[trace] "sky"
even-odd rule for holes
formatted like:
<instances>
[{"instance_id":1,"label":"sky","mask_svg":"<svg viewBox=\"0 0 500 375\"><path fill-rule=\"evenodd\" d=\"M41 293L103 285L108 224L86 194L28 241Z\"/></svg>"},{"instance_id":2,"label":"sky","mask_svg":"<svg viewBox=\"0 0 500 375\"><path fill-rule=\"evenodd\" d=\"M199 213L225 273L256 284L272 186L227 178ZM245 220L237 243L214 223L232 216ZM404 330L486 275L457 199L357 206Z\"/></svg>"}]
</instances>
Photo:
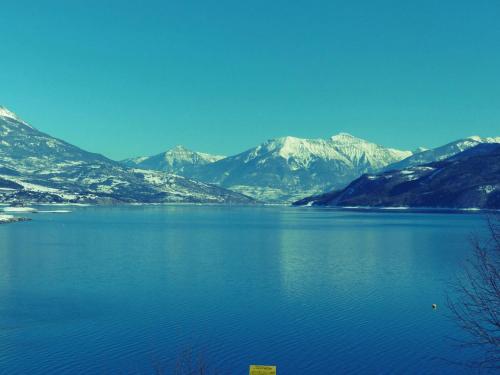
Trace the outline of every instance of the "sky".
<instances>
[{"instance_id":1,"label":"sky","mask_svg":"<svg viewBox=\"0 0 500 375\"><path fill-rule=\"evenodd\" d=\"M28 1L2 1L0 17L0 103L40 130L89 150L116 159L158 153L179 144L195 150L226 155L236 154L269 139L288 135L307 138L326 138L340 132L347 132L382 145L411 150L419 146L434 147L469 135L500 136L500 2L496 0L439 0L403 1L399 0L249 1L62 0Z\"/></svg>"}]
</instances>

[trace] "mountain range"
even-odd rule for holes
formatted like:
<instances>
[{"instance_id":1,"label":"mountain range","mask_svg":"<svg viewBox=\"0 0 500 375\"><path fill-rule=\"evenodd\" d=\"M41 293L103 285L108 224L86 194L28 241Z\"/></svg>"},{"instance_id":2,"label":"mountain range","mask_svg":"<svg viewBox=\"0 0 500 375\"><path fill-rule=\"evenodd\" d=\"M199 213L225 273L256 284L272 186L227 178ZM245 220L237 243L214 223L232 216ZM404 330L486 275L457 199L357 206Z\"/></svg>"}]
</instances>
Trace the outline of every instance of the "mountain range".
<instances>
[{"instance_id":1,"label":"mountain range","mask_svg":"<svg viewBox=\"0 0 500 375\"><path fill-rule=\"evenodd\" d=\"M477 208L500 209L500 143L480 143L473 147L442 160L430 163L411 166L401 170L394 169L378 174L366 174L350 183L346 188L320 195L306 198L294 203L296 205L333 206L340 207L390 207L433 208Z\"/></svg>"},{"instance_id":2,"label":"mountain range","mask_svg":"<svg viewBox=\"0 0 500 375\"><path fill-rule=\"evenodd\" d=\"M169 173L127 167L120 163L109 159L99 154L88 152L37 130L22 120L15 114L4 107L0 107L0 202L92 202L96 203L137 202L155 203L160 202L201 202L224 203L252 203L253 199L229 190Z\"/></svg>"},{"instance_id":3,"label":"mountain range","mask_svg":"<svg viewBox=\"0 0 500 375\"><path fill-rule=\"evenodd\" d=\"M214 155L189 150L181 145L179 145L165 152L147 157L141 157L126 159L120 162L127 166L136 168L156 170L183 175L192 175L195 168L209 164L225 158L224 156Z\"/></svg>"},{"instance_id":4,"label":"mountain range","mask_svg":"<svg viewBox=\"0 0 500 375\"><path fill-rule=\"evenodd\" d=\"M487 155L486 145L496 146L500 142L500 138L482 138L475 136L458 140L434 149L420 148L412 152L381 146L342 132L327 139L306 139L288 136L269 140L238 154L226 157L193 151L181 146L150 156L114 161L102 155L89 152L37 130L4 107L0 107L0 202L38 202L151 203L176 202L253 203L257 201L285 203L300 200L300 204L329 205L363 204L370 205L424 204L410 196L421 194L429 196L440 187L430 182L439 181L451 189L459 189L456 185L447 185L439 179L425 178L431 170L445 168L447 172L442 174L451 177L455 170L445 163L472 152L476 158L492 161L495 156ZM487 176L480 173L497 173L488 166L469 173L470 182L491 192L496 188L494 183L484 185ZM459 175L455 177L469 194L473 194L472 185L466 185ZM419 180L419 190L412 190L415 185L402 183ZM394 193L412 187L404 197ZM490 204L491 200L483 199L477 204ZM356 193L348 194L346 188L352 190L356 186ZM443 198L442 203L450 202Z\"/></svg>"},{"instance_id":5,"label":"mountain range","mask_svg":"<svg viewBox=\"0 0 500 375\"><path fill-rule=\"evenodd\" d=\"M397 169L404 169L410 167L443 160L469 149L484 143L500 143L500 137L496 137L482 138L478 136L472 136L467 138L455 141L434 149L423 150L399 162L394 163L386 167L385 170Z\"/></svg>"},{"instance_id":6,"label":"mountain range","mask_svg":"<svg viewBox=\"0 0 500 375\"><path fill-rule=\"evenodd\" d=\"M384 171L403 169L445 159L481 144L490 143L500 143L500 137L492 138L484 138L473 136L455 141L434 149L419 148L412 152L387 148L358 138L346 133L341 133L328 139L305 139L293 137L286 137L269 140L255 147L233 156L223 157L194 152L180 146L161 154L150 157L144 157L123 161L127 165L135 165L156 170L168 171L246 194L264 202L291 202L298 199L344 188L352 181L366 173L371 174Z\"/></svg>"},{"instance_id":7,"label":"mountain range","mask_svg":"<svg viewBox=\"0 0 500 375\"><path fill-rule=\"evenodd\" d=\"M172 165L183 166L175 171L185 176L240 192L265 202L281 202L292 201L309 194L313 194L344 186L364 173L373 172L412 155L411 151L403 151L384 147L355 137L346 133L342 133L327 139L304 139L293 137L286 137L269 140L255 147L236 155L224 158L208 156L219 159L208 163L208 157L182 149L180 154L178 147L158 156L134 159L141 160L138 165L165 171L172 170ZM180 155L179 161L165 163L166 155L171 156ZM124 163L130 165L130 159Z\"/></svg>"}]
</instances>

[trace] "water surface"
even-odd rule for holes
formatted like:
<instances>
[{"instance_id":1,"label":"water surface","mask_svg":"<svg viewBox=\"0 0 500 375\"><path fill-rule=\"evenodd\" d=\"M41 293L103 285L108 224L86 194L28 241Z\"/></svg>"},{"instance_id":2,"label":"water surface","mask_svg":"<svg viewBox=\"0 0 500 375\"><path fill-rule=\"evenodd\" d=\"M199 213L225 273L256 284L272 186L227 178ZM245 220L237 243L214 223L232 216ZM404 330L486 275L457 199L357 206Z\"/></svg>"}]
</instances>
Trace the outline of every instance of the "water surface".
<instances>
[{"instance_id":1,"label":"water surface","mask_svg":"<svg viewBox=\"0 0 500 375\"><path fill-rule=\"evenodd\" d=\"M444 336L457 334L446 318L445 293L449 282L469 252L468 235L483 224L480 215L404 213L377 213L274 207L168 206L75 208L71 214L42 213L34 215L32 222L0 226L0 374L30 373L114 374L151 373L157 368L171 368L174 359L190 347L216 366L233 374L247 374L249 364L276 364L279 374L402 374L458 374L466 372L436 358L456 359L458 354ZM435 312L430 308L433 302L440 306Z\"/></svg>"}]
</instances>

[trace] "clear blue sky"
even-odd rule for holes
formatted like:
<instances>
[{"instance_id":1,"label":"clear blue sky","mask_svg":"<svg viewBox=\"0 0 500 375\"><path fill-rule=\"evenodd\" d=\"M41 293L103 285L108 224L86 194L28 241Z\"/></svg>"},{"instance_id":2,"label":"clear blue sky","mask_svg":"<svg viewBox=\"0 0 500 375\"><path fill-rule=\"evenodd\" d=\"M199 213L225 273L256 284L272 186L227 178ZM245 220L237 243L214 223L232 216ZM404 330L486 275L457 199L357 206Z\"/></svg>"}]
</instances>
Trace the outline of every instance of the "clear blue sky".
<instances>
[{"instance_id":1,"label":"clear blue sky","mask_svg":"<svg viewBox=\"0 0 500 375\"><path fill-rule=\"evenodd\" d=\"M410 149L420 146L436 146L467 135L500 136L500 0L424 0L418 1L384 0L316 1L268 0L238 1L60 0L30 1L16 0L2 3L0 11L0 103L12 109L39 129L84 148L116 159L159 152L178 144L206 152L234 154L270 138L287 135L312 138L325 137L343 131L388 146Z\"/></svg>"}]
</instances>

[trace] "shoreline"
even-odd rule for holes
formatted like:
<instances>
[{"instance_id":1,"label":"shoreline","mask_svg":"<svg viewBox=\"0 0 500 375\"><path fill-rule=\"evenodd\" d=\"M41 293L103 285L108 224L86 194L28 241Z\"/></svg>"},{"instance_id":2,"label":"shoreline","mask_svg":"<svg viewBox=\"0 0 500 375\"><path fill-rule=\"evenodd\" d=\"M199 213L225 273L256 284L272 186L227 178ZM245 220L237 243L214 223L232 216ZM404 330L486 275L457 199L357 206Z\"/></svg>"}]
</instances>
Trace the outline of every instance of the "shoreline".
<instances>
[{"instance_id":1,"label":"shoreline","mask_svg":"<svg viewBox=\"0 0 500 375\"><path fill-rule=\"evenodd\" d=\"M463 208L432 207L384 206L377 207L373 206L332 206L310 205L295 206L289 203L270 203L238 204L207 202L173 202L151 203L129 203L107 204L85 203L48 203L26 202L26 213L35 213L28 210L33 207L97 207L115 208L125 207L129 207L190 206L247 207L283 207L303 209L313 209L343 211L385 213L438 213L461 214L473 214L493 212L500 212L500 209L482 208L473 207ZM4 208L10 207L9 203L0 203L0 216L12 216L9 211L3 211ZM24 221L31 219L25 217ZM42 213L51 211L39 211ZM23 213L22 210L17 213ZM16 221L23 221L23 220L13 220Z\"/></svg>"},{"instance_id":2,"label":"shoreline","mask_svg":"<svg viewBox=\"0 0 500 375\"><path fill-rule=\"evenodd\" d=\"M385 207L365 206L344 206L346 207L338 206L310 206L305 205L301 206L293 206L302 209L315 209L328 210L343 211L366 212L398 213L431 213L466 214L474 214L494 212L500 212L500 209L482 208L477 208L473 207L469 208L457 208L435 207L393 207L389 206Z\"/></svg>"},{"instance_id":3,"label":"shoreline","mask_svg":"<svg viewBox=\"0 0 500 375\"><path fill-rule=\"evenodd\" d=\"M24 217L19 217L12 215L4 214L0 213L0 225L3 224L5 224L19 222L31 221L32 219Z\"/></svg>"}]
</instances>

